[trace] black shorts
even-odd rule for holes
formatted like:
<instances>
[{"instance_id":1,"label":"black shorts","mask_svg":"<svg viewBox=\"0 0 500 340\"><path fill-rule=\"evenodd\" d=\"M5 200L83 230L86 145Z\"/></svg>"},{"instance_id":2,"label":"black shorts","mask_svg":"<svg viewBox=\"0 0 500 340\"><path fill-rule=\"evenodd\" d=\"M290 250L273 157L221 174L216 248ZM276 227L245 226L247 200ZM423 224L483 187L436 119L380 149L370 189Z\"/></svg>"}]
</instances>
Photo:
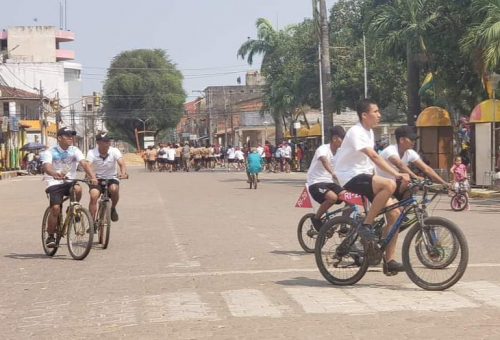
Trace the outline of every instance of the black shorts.
<instances>
[{"instance_id":1,"label":"black shorts","mask_svg":"<svg viewBox=\"0 0 500 340\"><path fill-rule=\"evenodd\" d=\"M325 197L328 192L329 191L333 191L337 196L337 198L344 189L337 184L335 183L317 183L312 185L308 187L308 189L313 199L317 202L321 204L325 201ZM343 202L339 199L338 198L336 204L339 204Z\"/></svg>"},{"instance_id":2,"label":"black shorts","mask_svg":"<svg viewBox=\"0 0 500 340\"><path fill-rule=\"evenodd\" d=\"M399 201L403 200L405 192L401 193L400 194L400 189L402 182L401 180L396 180L396 189L392 196Z\"/></svg>"},{"instance_id":3,"label":"black shorts","mask_svg":"<svg viewBox=\"0 0 500 340\"><path fill-rule=\"evenodd\" d=\"M163 158L158 158L157 161L159 164L163 164L167 163L167 159Z\"/></svg>"},{"instance_id":4,"label":"black shorts","mask_svg":"<svg viewBox=\"0 0 500 340\"><path fill-rule=\"evenodd\" d=\"M230 157L228 160L228 163L234 163L235 161L235 159L233 158L231 159Z\"/></svg>"},{"instance_id":5,"label":"black shorts","mask_svg":"<svg viewBox=\"0 0 500 340\"><path fill-rule=\"evenodd\" d=\"M283 162L283 163L287 163L291 165L291 160L292 162L291 158L284 157L282 158Z\"/></svg>"},{"instance_id":6,"label":"black shorts","mask_svg":"<svg viewBox=\"0 0 500 340\"><path fill-rule=\"evenodd\" d=\"M175 157L175 164L180 164L181 162L181 157Z\"/></svg>"},{"instance_id":7,"label":"black shorts","mask_svg":"<svg viewBox=\"0 0 500 340\"><path fill-rule=\"evenodd\" d=\"M363 196L367 198L371 203L375 196L372 185L373 175L365 174L361 174L354 177L345 184L344 188L350 192L358 194Z\"/></svg>"},{"instance_id":8,"label":"black shorts","mask_svg":"<svg viewBox=\"0 0 500 340\"><path fill-rule=\"evenodd\" d=\"M50 206L59 205L61 205L65 196L69 196L70 195L70 191L72 187L73 182L66 182L66 183L55 185L48 187L45 191L49 196L50 202ZM77 184L75 184L75 186L80 186Z\"/></svg>"},{"instance_id":9,"label":"black shorts","mask_svg":"<svg viewBox=\"0 0 500 340\"><path fill-rule=\"evenodd\" d=\"M175 164L175 160L167 160L166 163L172 165L174 165Z\"/></svg>"},{"instance_id":10,"label":"black shorts","mask_svg":"<svg viewBox=\"0 0 500 340\"><path fill-rule=\"evenodd\" d=\"M272 162L272 157L266 157L265 160L267 164L271 164Z\"/></svg>"},{"instance_id":11,"label":"black shorts","mask_svg":"<svg viewBox=\"0 0 500 340\"><path fill-rule=\"evenodd\" d=\"M102 179L98 179L98 185L95 185L89 184L89 193L92 189L96 189L102 194L104 191L104 181L103 183ZM113 184L119 185L119 180L115 179L110 179L108 182L108 186L110 186Z\"/></svg>"}]
</instances>

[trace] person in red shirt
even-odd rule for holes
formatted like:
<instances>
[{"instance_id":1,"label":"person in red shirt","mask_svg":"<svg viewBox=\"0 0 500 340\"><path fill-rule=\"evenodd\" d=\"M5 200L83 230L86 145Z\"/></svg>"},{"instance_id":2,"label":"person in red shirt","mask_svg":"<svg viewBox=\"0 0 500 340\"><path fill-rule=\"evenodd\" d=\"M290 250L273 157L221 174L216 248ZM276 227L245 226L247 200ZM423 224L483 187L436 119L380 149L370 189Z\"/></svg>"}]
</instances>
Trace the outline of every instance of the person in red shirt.
<instances>
[{"instance_id":1,"label":"person in red shirt","mask_svg":"<svg viewBox=\"0 0 500 340\"><path fill-rule=\"evenodd\" d=\"M303 153L301 144L297 144L296 146L296 150L295 152L297 160L298 166L298 171L301 171L301 163L302 155Z\"/></svg>"},{"instance_id":2,"label":"person in red shirt","mask_svg":"<svg viewBox=\"0 0 500 340\"><path fill-rule=\"evenodd\" d=\"M272 155L271 150L270 148L271 144L269 141L265 141L264 149L265 157L265 162L268 173L269 172L271 171L270 167L272 162Z\"/></svg>"}]
</instances>

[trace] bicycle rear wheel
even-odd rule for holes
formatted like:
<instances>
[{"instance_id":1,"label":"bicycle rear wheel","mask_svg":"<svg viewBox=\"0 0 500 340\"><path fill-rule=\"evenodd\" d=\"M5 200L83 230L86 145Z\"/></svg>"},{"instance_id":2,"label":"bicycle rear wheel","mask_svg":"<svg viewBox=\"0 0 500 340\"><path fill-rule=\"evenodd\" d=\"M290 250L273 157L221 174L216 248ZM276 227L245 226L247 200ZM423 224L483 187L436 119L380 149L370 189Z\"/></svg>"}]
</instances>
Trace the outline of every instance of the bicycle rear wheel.
<instances>
[{"instance_id":1,"label":"bicycle rear wheel","mask_svg":"<svg viewBox=\"0 0 500 340\"><path fill-rule=\"evenodd\" d=\"M423 228L419 223L410 229L404 240L402 251L403 264L406 270L408 277L418 286L427 290L438 291L448 289L458 282L465 272L468 264L468 246L465 237L459 228L453 222L443 218L437 217L430 217L425 220L425 225Z\"/></svg>"},{"instance_id":2,"label":"bicycle rear wheel","mask_svg":"<svg viewBox=\"0 0 500 340\"><path fill-rule=\"evenodd\" d=\"M70 216L67 233L68 243L68 248L71 255L75 260L83 260L91 250L94 232L93 220L88 210L81 206L78 205L74 207L74 211L72 216Z\"/></svg>"},{"instance_id":3,"label":"bicycle rear wheel","mask_svg":"<svg viewBox=\"0 0 500 340\"><path fill-rule=\"evenodd\" d=\"M58 249L60 240L60 234L58 231L59 220L55 231L56 244L54 248L49 248L47 247L45 242L47 238L49 235L47 231L48 221L48 220L50 213L50 207L48 207L45 211L42 222L42 243L44 251L47 256L54 256L56 253Z\"/></svg>"},{"instance_id":4,"label":"bicycle rear wheel","mask_svg":"<svg viewBox=\"0 0 500 340\"><path fill-rule=\"evenodd\" d=\"M312 223L311 218L316 215L313 213L309 213L304 215L299 222L297 230L297 234L300 246L302 247L302 249L308 253L314 253L315 249L315 245L318 233L314 228Z\"/></svg>"},{"instance_id":5,"label":"bicycle rear wheel","mask_svg":"<svg viewBox=\"0 0 500 340\"><path fill-rule=\"evenodd\" d=\"M356 227L356 221L348 217L336 217L326 221L318 235L315 246L315 257L317 265L324 278L334 285L352 285L359 281L365 274L369 265L364 246L357 234L353 233L351 237L352 241L347 240L345 244L343 242L349 235L352 229ZM348 248L344 251L340 251L339 246L342 244Z\"/></svg>"},{"instance_id":6,"label":"bicycle rear wheel","mask_svg":"<svg viewBox=\"0 0 500 340\"><path fill-rule=\"evenodd\" d=\"M110 234L111 220L110 216L111 212L111 201L106 201L108 202L103 202L99 216L99 230L98 232L99 242L103 247L103 249L107 249L109 242Z\"/></svg>"}]
</instances>

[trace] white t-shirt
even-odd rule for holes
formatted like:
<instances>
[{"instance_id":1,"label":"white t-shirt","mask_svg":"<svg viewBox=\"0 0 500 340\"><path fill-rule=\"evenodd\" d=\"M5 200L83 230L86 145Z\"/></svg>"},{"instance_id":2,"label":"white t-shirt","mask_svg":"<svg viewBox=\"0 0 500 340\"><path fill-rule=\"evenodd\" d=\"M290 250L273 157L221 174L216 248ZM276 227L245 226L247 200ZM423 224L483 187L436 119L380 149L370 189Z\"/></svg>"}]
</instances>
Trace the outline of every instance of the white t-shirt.
<instances>
[{"instance_id":1,"label":"white t-shirt","mask_svg":"<svg viewBox=\"0 0 500 340\"><path fill-rule=\"evenodd\" d=\"M313 159L307 173L307 183L309 186L318 183L334 183L332 176L325 168L319 158L324 156L330 164L333 170L334 169L337 158L338 153L340 149L339 149L334 157L331 151L330 144L324 144L317 148L314 155Z\"/></svg>"},{"instance_id":2,"label":"white t-shirt","mask_svg":"<svg viewBox=\"0 0 500 340\"><path fill-rule=\"evenodd\" d=\"M97 146L95 148L89 151L87 155L87 160L91 165L97 178L102 179L117 179L117 160L122 158L122 154L118 149L114 147L110 147L108 151L108 155L103 159L100 155Z\"/></svg>"},{"instance_id":3,"label":"white t-shirt","mask_svg":"<svg viewBox=\"0 0 500 340\"><path fill-rule=\"evenodd\" d=\"M168 148L166 149L166 153L165 155L168 160L173 161L175 160L176 150L173 148Z\"/></svg>"},{"instance_id":4,"label":"white t-shirt","mask_svg":"<svg viewBox=\"0 0 500 340\"><path fill-rule=\"evenodd\" d=\"M27 160L28 162L32 162L34 160L35 154L32 152L30 152L27 156Z\"/></svg>"},{"instance_id":5,"label":"white t-shirt","mask_svg":"<svg viewBox=\"0 0 500 340\"><path fill-rule=\"evenodd\" d=\"M374 174L374 165L370 158L361 151L366 148L374 148L375 140L373 130L366 130L359 122L347 131L345 138L343 140L342 146L337 153L336 165L334 171L342 187L354 177L360 174Z\"/></svg>"},{"instance_id":6,"label":"white t-shirt","mask_svg":"<svg viewBox=\"0 0 500 340\"><path fill-rule=\"evenodd\" d=\"M158 150L159 153L160 151L164 153L162 154L160 154L158 153L158 158L167 159L167 155L169 148L163 147Z\"/></svg>"},{"instance_id":7,"label":"white t-shirt","mask_svg":"<svg viewBox=\"0 0 500 340\"><path fill-rule=\"evenodd\" d=\"M275 156L276 158L280 158L282 157L282 153L283 153L282 147L277 147L275 152Z\"/></svg>"},{"instance_id":8,"label":"white t-shirt","mask_svg":"<svg viewBox=\"0 0 500 340\"><path fill-rule=\"evenodd\" d=\"M234 159L235 157L235 149L233 148L229 148L227 151L228 159Z\"/></svg>"},{"instance_id":9,"label":"white t-shirt","mask_svg":"<svg viewBox=\"0 0 500 340\"><path fill-rule=\"evenodd\" d=\"M292 151L290 146L288 145L285 146L284 145L281 152L282 156L282 157L287 158L291 158L291 155Z\"/></svg>"},{"instance_id":10,"label":"white t-shirt","mask_svg":"<svg viewBox=\"0 0 500 340\"><path fill-rule=\"evenodd\" d=\"M244 153L240 150L236 150L235 153L235 157L239 160L244 160Z\"/></svg>"},{"instance_id":11,"label":"white t-shirt","mask_svg":"<svg viewBox=\"0 0 500 340\"><path fill-rule=\"evenodd\" d=\"M265 156L264 148L262 146L258 146L257 148L257 152L263 159Z\"/></svg>"},{"instance_id":12,"label":"white t-shirt","mask_svg":"<svg viewBox=\"0 0 500 340\"><path fill-rule=\"evenodd\" d=\"M411 163L421 158L415 150L411 149L406 150L402 158L400 158L397 145L395 144L386 147L379 155L386 160L395 170L399 172L399 169L390 162L389 159L390 157L395 156L402 161L403 165L407 166ZM376 167L376 171L377 175L384 177L393 179L395 177L390 174L384 171L378 167Z\"/></svg>"},{"instance_id":13,"label":"white t-shirt","mask_svg":"<svg viewBox=\"0 0 500 340\"><path fill-rule=\"evenodd\" d=\"M65 173L68 179L75 179L76 173L77 164L81 161L85 159L83 154L80 149L74 146L69 146L67 150L63 150L59 145L46 150L43 154L43 158L42 160L43 164L51 163L54 169L58 173ZM65 180L56 180L51 176L44 172L44 179L47 183L47 188L51 186L56 185L63 184Z\"/></svg>"}]
</instances>

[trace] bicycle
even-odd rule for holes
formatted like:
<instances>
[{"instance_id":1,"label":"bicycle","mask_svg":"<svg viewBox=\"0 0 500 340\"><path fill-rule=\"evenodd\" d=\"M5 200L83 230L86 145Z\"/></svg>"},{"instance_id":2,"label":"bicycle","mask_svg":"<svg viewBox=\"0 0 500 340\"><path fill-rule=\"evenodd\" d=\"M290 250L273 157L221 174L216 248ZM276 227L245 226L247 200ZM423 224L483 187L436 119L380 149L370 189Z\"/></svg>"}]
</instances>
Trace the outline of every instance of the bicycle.
<instances>
[{"instance_id":1,"label":"bicycle","mask_svg":"<svg viewBox=\"0 0 500 340\"><path fill-rule=\"evenodd\" d=\"M107 249L109 242L111 222L111 206L112 204L111 199L109 196L109 179L99 179L99 184L103 190L100 196L98 204L97 220L94 224L96 228L95 232L98 234L98 238L99 242L103 247L103 249Z\"/></svg>"},{"instance_id":2,"label":"bicycle","mask_svg":"<svg viewBox=\"0 0 500 340\"><path fill-rule=\"evenodd\" d=\"M379 260L384 260L383 273L389 276L398 274L395 272L389 272L383 254L397 231L401 232L411 227L404 240L402 248L403 265L410 280L418 286L426 290L444 290L453 286L464 275L468 261L468 247L465 237L459 228L452 221L439 217L429 217L426 211L427 204L435 198L442 190L436 193L432 199L427 199L427 192L430 188L429 181L425 181L418 183L409 183L409 188L420 187L424 189L424 197L419 203L414 195L409 198L382 209L379 216L391 210L402 208L402 212L384 240L382 237L382 227L384 223L384 218L374 221L374 231L379 238L378 242L371 242L361 241L356 231L358 221L345 217L334 217L325 224L318 235L315 246L315 259L321 273L326 280L335 285L352 285L359 281L365 274L371 262ZM340 226L349 225L349 233L339 233ZM407 218L411 212L415 215L416 221L412 223L411 219ZM368 208L364 205L365 214ZM340 241L335 243L336 237ZM333 245L328 245L331 240Z\"/></svg>"},{"instance_id":3,"label":"bicycle","mask_svg":"<svg viewBox=\"0 0 500 340\"><path fill-rule=\"evenodd\" d=\"M56 243L54 248L48 248L44 242L48 236L47 228L48 224L48 220L51 210L49 206L45 211L42 223L42 242L44 251L47 256L54 256L59 248L61 238L67 236L67 244L70 255L76 260L82 260L86 258L90 251L92 246L94 232L93 229L93 220L88 210L76 201L76 196L74 192L74 187L76 183L81 182L89 184L90 180L83 180L75 179L71 180L72 184L70 196L65 197L61 205L61 211L58 218L55 230L55 235ZM63 202L70 200L66 213L66 215L63 219Z\"/></svg>"},{"instance_id":4,"label":"bicycle","mask_svg":"<svg viewBox=\"0 0 500 340\"><path fill-rule=\"evenodd\" d=\"M258 179L258 174L256 173L250 173L250 178L249 182L250 186L249 189L252 189L252 185L254 189L257 189L257 184L259 180Z\"/></svg>"},{"instance_id":5,"label":"bicycle","mask_svg":"<svg viewBox=\"0 0 500 340\"><path fill-rule=\"evenodd\" d=\"M33 162L28 162L28 164L26 170L28 175L36 175L40 173L38 163L35 161L31 161Z\"/></svg>"},{"instance_id":6,"label":"bicycle","mask_svg":"<svg viewBox=\"0 0 500 340\"><path fill-rule=\"evenodd\" d=\"M458 185L458 190L451 190L456 193L452 196L450 203L451 209L456 212L458 212L462 211L466 208L469 203L469 202L468 198L466 194L468 190L465 184L466 179L462 179L457 183Z\"/></svg>"}]
</instances>

